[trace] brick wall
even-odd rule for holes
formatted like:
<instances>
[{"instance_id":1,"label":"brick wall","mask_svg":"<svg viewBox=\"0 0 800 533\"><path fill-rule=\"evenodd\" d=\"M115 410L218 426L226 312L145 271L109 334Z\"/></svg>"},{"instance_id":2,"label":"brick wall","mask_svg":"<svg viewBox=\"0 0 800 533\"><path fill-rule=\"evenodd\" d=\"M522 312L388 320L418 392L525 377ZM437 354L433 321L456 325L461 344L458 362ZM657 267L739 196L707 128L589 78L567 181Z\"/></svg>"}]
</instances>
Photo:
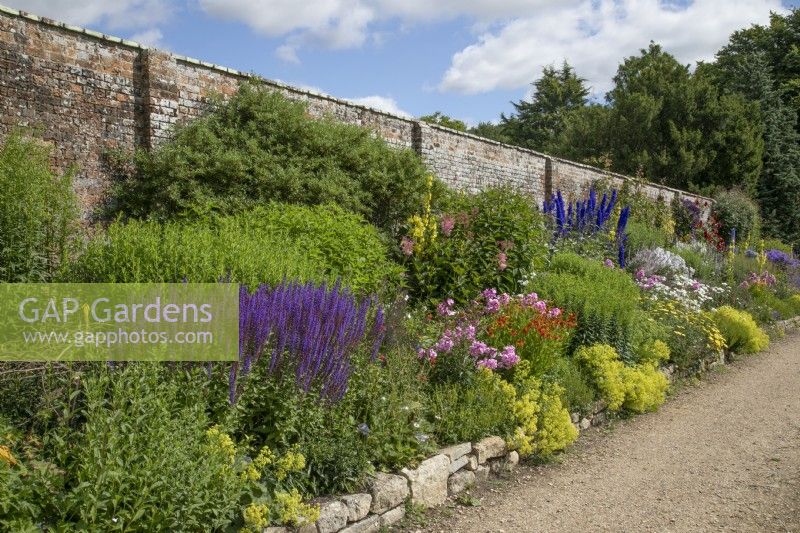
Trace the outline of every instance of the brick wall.
<instances>
[{"instance_id":1,"label":"brick wall","mask_svg":"<svg viewBox=\"0 0 800 533\"><path fill-rule=\"evenodd\" d=\"M105 198L111 177L104 159L109 150L152 147L168 138L174 125L201 115L206 109L211 94L232 95L242 81L252 76L235 70L141 46L135 43L0 7L0 139L18 126L34 126L54 147L54 164L58 169L76 168L75 188L86 216ZM560 189L569 197L581 196L596 181L604 178L620 185L627 177L531 151L391 114L326 95L306 91L269 80L259 80L290 98L305 102L312 117L330 116L343 122L367 127L392 146L415 150L433 173L454 188L475 191L493 185L508 184L530 194L540 203L550 192ZM698 198L687 193L649 183L642 188L647 195L669 201L676 195Z\"/></svg>"}]
</instances>

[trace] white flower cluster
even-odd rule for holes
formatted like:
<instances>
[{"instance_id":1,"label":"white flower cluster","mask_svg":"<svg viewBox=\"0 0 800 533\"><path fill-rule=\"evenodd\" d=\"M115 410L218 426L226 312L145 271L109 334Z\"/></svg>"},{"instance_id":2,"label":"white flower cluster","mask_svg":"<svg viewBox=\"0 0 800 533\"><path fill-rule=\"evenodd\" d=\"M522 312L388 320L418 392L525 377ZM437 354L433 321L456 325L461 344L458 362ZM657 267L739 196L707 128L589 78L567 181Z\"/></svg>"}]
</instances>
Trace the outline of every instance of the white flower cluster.
<instances>
[{"instance_id":1,"label":"white flower cluster","mask_svg":"<svg viewBox=\"0 0 800 533\"><path fill-rule=\"evenodd\" d=\"M645 276L659 275L671 278L678 276L692 277L695 271L686 264L685 260L680 256L662 248L658 247L653 249L647 249L639 251L630 262L631 269L635 271L642 271Z\"/></svg>"},{"instance_id":2,"label":"white flower cluster","mask_svg":"<svg viewBox=\"0 0 800 533\"><path fill-rule=\"evenodd\" d=\"M646 291L651 297L662 300L674 300L689 309L698 312L707 304L728 291L727 283L720 286L715 286L704 284L686 275L676 275L669 279L661 278L650 284Z\"/></svg>"}]
</instances>

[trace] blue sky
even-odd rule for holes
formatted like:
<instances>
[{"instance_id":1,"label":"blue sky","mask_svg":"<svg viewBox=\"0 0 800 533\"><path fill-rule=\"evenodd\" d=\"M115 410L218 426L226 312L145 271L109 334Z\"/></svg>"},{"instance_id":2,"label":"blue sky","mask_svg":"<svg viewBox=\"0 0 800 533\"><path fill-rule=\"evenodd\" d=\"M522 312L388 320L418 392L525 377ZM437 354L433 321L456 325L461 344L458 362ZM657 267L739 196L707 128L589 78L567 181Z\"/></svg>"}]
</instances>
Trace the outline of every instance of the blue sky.
<instances>
[{"instance_id":1,"label":"blue sky","mask_svg":"<svg viewBox=\"0 0 800 533\"><path fill-rule=\"evenodd\" d=\"M291 0L0 0L6 5L194 57L389 110L417 116L438 110L471 123L496 120L501 112L510 112L510 101L527 97L530 82L538 76L543 66L568 59L589 82L596 97L603 96L621 59L636 53L654 39L687 64L711 59L733 30L768 21L769 11L783 11L799 3L776 0Z\"/></svg>"}]
</instances>

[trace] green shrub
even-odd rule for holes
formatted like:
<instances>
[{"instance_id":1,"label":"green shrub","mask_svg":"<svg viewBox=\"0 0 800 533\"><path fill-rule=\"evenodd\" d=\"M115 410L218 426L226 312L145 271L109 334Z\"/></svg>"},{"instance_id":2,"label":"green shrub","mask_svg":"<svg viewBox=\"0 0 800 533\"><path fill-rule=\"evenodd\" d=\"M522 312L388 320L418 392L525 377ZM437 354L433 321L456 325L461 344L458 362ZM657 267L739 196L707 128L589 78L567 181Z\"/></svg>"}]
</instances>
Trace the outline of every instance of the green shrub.
<instances>
[{"instance_id":1,"label":"green shrub","mask_svg":"<svg viewBox=\"0 0 800 533\"><path fill-rule=\"evenodd\" d=\"M666 343L669 349L670 355L669 361L681 370L688 371L699 370L704 363L719 360L725 347L725 340L712 319L705 313L699 313L673 300L661 301L650 301L647 309L648 315L647 322L659 326L662 331L660 339ZM646 361L649 356L640 351L640 357L644 356ZM639 350L647 350L646 345Z\"/></svg>"},{"instance_id":2,"label":"green shrub","mask_svg":"<svg viewBox=\"0 0 800 533\"><path fill-rule=\"evenodd\" d=\"M549 267L549 271L535 277L532 286L539 296L552 302L566 311L577 314L578 325L572 340L572 351L581 346L606 343L613 345L627 361L632 358L633 351L640 341L639 324L644 318L639 306L640 290L631 277L623 270L607 267L599 262L585 259L573 254L555 254Z\"/></svg>"},{"instance_id":3,"label":"green shrub","mask_svg":"<svg viewBox=\"0 0 800 533\"><path fill-rule=\"evenodd\" d=\"M785 243L778 239L770 238L763 240L763 250L777 249L791 255L793 253L793 249L791 245Z\"/></svg>"},{"instance_id":4,"label":"green shrub","mask_svg":"<svg viewBox=\"0 0 800 533\"><path fill-rule=\"evenodd\" d=\"M465 303L476 297L482 289L492 287L501 292L516 294L523 290L522 282L546 255L547 236L543 218L530 198L505 188L485 190L475 195L457 195L448 202L441 216L432 216L430 204L423 205L422 214L413 218L406 243L409 247L406 263L409 274L409 290L421 302L433 304L450 297L460 303Z\"/></svg>"},{"instance_id":5,"label":"green shrub","mask_svg":"<svg viewBox=\"0 0 800 533\"><path fill-rule=\"evenodd\" d=\"M767 348L769 344L769 337L756 323L748 312L735 309L729 306L723 306L712 312L713 319L724 337L730 350L739 353L755 353Z\"/></svg>"},{"instance_id":6,"label":"green shrub","mask_svg":"<svg viewBox=\"0 0 800 533\"><path fill-rule=\"evenodd\" d=\"M563 391L560 385L541 381L535 378L523 377L524 371L515 375L515 384L517 391L517 396L514 402L514 411L517 427L508 442L509 446L518 451L521 456L537 455L546 458L565 448L577 439L578 431L572 423L569 412L562 403Z\"/></svg>"},{"instance_id":7,"label":"green shrub","mask_svg":"<svg viewBox=\"0 0 800 533\"><path fill-rule=\"evenodd\" d=\"M136 153L136 171L122 179L114 189L116 210L134 217L155 216L162 219L218 213L230 214L271 201L314 205L332 203L359 214L383 230L390 230L407 219L420 205L424 192L426 170L412 150L393 150L368 129L326 119L316 120L309 116L303 103L289 100L277 92L256 84L243 84L237 94L204 116L175 130L172 140L149 152Z\"/></svg>"},{"instance_id":8,"label":"green shrub","mask_svg":"<svg viewBox=\"0 0 800 533\"><path fill-rule=\"evenodd\" d=\"M720 191L715 196L712 211L719 223L719 234L727 243L730 238L732 229L736 228L737 241L749 240L753 243L760 233L760 217L757 204L741 191L737 190Z\"/></svg>"},{"instance_id":9,"label":"green shrub","mask_svg":"<svg viewBox=\"0 0 800 533\"><path fill-rule=\"evenodd\" d=\"M74 418L81 422L78 430L66 425L62 437L51 441L57 464L65 470L65 490L58 502L59 521L82 525L91 529L98 527L123 530L193 530L223 528L238 518L244 482L232 467L230 456L209 448L206 432L210 424L205 412L205 404L196 379L156 364L136 363L121 370L101 369L84 376L82 382L83 401Z\"/></svg>"},{"instance_id":10,"label":"green shrub","mask_svg":"<svg viewBox=\"0 0 800 533\"><path fill-rule=\"evenodd\" d=\"M50 170L50 147L43 142L26 136L19 132L10 133L0 148L0 242L0 282L37 282L48 281L65 258L77 228L77 208L71 180L71 171L58 178Z\"/></svg>"},{"instance_id":11,"label":"green shrub","mask_svg":"<svg viewBox=\"0 0 800 533\"><path fill-rule=\"evenodd\" d=\"M430 405L434 432L438 444L444 445L467 441L474 441L489 435L509 436L514 432L516 421L514 410L515 390L513 386L505 382L501 377L489 370L480 370L470 384L447 383L435 386L431 393Z\"/></svg>"},{"instance_id":12,"label":"green shrub","mask_svg":"<svg viewBox=\"0 0 800 533\"><path fill-rule=\"evenodd\" d=\"M551 377L552 381L560 385L564 390L563 397L565 403L570 412L576 412L587 413L596 399L594 390L591 385L590 378L587 372L572 358L560 358L551 372Z\"/></svg>"},{"instance_id":13,"label":"green shrub","mask_svg":"<svg viewBox=\"0 0 800 533\"><path fill-rule=\"evenodd\" d=\"M711 252L703 252L683 246L676 246L672 251L683 258L688 266L695 270L695 278L708 283L719 279L721 267L718 263L716 255Z\"/></svg>"},{"instance_id":14,"label":"green shrub","mask_svg":"<svg viewBox=\"0 0 800 533\"><path fill-rule=\"evenodd\" d=\"M372 463L378 470L395 471L423 458L426 454L434 451L431 440L424 437L432 434L430 424L426 417L427 399L422 368L415 353L401 349L384 350L380 364L361 365L352 378L351 392L358 398L354 402L355 409L353 417L366 426L361 426L366 435L366 445Z\"/></svg>"},{"instance_id":15,"label":"green shrub","mask_svg":"<svg viewBox=\"0 0 800 533\"><path fill-rule=\"evenodd\" d=\"M574 356L586 368L593 377L596 388L611 410L625 409L631 412L639 413L654 410L664 402L668 383L666 378L652 361L634 366L625 366L614 349L606 344L581 348ZM664 353L658 353L658 359L662 357ZM660 346L657 350L662 351Z\"/></svg>"},{"instance_id":16,"label":"green shrub","mask_svg":"<svg viewBox=\"0 0 800 533\"><path fill-rule=\"evenodd\" d=\"M284 278L318 281L340 278L356 291L376 291L387 285L397 285L401 269L386 258L386 249L375 230L358 217L331 206L304 207L274 204L267 207L258 207L248 212L206 221L188 221L160 223L153 221L114 222L105 234L98 235L62 276L65 280L80 282L216 282L224 278L254 286L260 283L276 284Z\"/></svg>"},{"instance_id":17,"label":"green shrub","mask_svg":"<svg viewBox=\"0 0 800 533\"><path fill-rule=\"evenodd\" d=\"M666 230L660 227L653 226L647 223L639 222L629 222L627 226L628 239L626 245L627 251L633 256L636 252L646 249L651 249L659 247L664 248L668 245L671 239Z\"/></svg>"}]
</instances>

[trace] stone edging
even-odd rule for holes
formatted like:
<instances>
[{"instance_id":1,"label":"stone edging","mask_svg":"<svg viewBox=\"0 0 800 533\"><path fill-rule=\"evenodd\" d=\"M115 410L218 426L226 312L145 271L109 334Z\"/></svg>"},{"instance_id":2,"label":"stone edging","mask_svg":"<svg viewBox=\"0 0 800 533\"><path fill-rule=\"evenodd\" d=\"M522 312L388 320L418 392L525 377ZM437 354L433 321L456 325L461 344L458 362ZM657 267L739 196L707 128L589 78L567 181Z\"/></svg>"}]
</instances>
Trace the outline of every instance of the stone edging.
<instances>
[{"instance_id":1,"label":"stone edging","mask_svg":"<svg viewBox=\"0 0 800 533\"><path fill-rule=\"evenodd\" d=\"M454 496L468 488L484 482L492 475L513 471L521 459L516 451L509 451L505 441L501 437L491 436L474 443L466 442L444 448L436 455L424 460L414 469L405 468L396 474L379 473L374 476L365 492L316 500L320 507L320 517L316 522L294 530L284 527L269 527L264 529L263 533L359 533L374 533L398 523L405 517L407 502L427 509L444 504L448 497ZM608 420L607 403L598 400L588 414L573 413L570 418L579 432L604 423ZM786 330L800 327L800 316L777 322L776 327ZM671 383L680 377L674 366L670 365L661 369ZM719 359L702 365L701 373L726 363L724 354Z\"/></svg>"}]
</instances>

